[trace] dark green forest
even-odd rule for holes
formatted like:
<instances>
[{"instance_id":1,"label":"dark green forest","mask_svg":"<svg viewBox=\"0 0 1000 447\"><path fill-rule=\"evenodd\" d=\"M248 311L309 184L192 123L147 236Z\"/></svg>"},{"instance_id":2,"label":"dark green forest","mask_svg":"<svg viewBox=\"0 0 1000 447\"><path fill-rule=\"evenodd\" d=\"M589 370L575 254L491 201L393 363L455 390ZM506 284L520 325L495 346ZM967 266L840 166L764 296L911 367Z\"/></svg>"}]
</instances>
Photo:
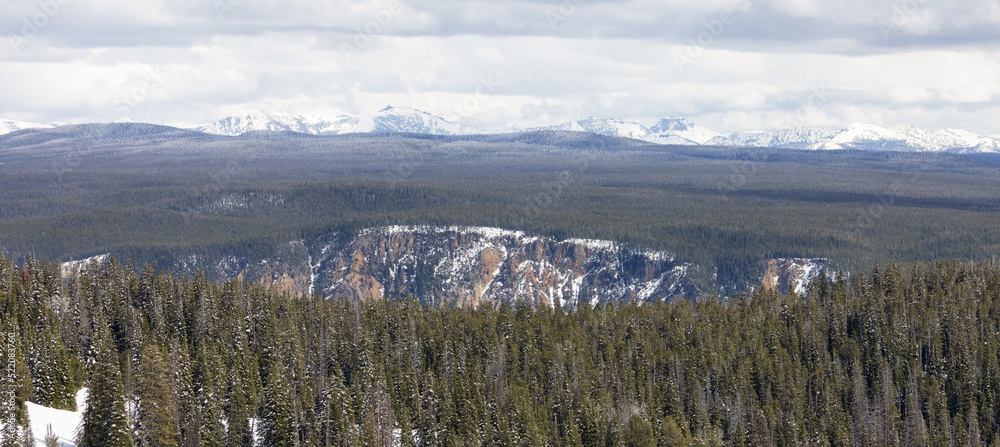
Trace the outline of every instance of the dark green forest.
<instances>
[{"instance_id":1,"label":"dark green forest","mask_svg":"<svg viewBox=\"0 0 1000 447\"><path fill-rule=\"evenodd\" d=\"M492 136L440 137L402 134L324 137L289 134L219 137L167 128L144 129L119 124L0 135L0 249L23 263L31 253L45 261L81 259L104 253L159 269L179 270L178 263L194 254L205 258L240 257L252 262L274 256L279 245L294 240L312 240L337 232L351 237L358 229L384 225L469 225L497 227L563 239L573 237L610 240L676 254L678 260L698 266L690 272L701 289L729 297L758 284L768 259L787 257L827 257L834 268L852 272L868 272L877 263L954 260L983 261L1000 255L1000 169L995 159L949 154L846 151L815 151L667 146L579 133L548 132Z\"/></svg>"},{"instance_id":2,"label":"dark green forest","mask_svg":"<svg viewBox=\"0 0 1000 447\"><path fill-rule=\"evenodd\" d=\"M200 276L179 278L148 266L137 270L112 260L66 279L50 264L30 260L20 266L0 258L0 314L4 336L2 363L15 393L15 411L2 415L24 424L24 400L70 410L74 391L85 385L91 390L79 440L81 446L249 446L255 434L264 446L366 446L407 445L616 446L739 445L919 446L1000 445L1000 266L991 263L890 264L866 274L822 276L810 283L804 296L759 290L727 300L683 301L565 311L525 307L428 308L409 300L354 302L291 297L235 281L217 283ZM18 445L15 424L8 424L4 445Z\"/></svg>"}]
</instances>

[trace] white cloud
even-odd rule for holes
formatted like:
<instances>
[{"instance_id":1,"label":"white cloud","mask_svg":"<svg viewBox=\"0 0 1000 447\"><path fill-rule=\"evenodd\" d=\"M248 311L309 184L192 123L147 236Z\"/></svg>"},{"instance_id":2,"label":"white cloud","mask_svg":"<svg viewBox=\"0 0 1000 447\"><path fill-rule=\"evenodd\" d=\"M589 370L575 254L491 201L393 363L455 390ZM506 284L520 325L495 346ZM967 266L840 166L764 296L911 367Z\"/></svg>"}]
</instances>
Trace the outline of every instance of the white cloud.
<instances>
[{"instance_id":1,"label":"white cloud","mask_svg":"<svg viewBox=\"0 0 1000 447\"><path fill-rule=\"evenodd\" d=\"M782 126L794 118L803 125L838 126L861 120L890 125L910 123L933 128L958 127L996 135L1000 100L999 7L995 1L857 0L826 2L815 0L587 0L488 1L412 0L244 0L220 13L209 0L154 1L69 0L15 50L8 42L39 9L37 2L14 0L0 4L0 24L6 37L0 44L0 97L5 98L0 117L41 121L86 121L115 119L123 94L143 97L127 110L136 118L164 122L207 122L244 109L315 112L365 112L391 104L458 116L478 126L537 125L590 116L634 119L648 124L665 115L683 115L723 132ZM499 84L473 107L463 107L486 77ZM830 94L818 108L810 104L817 88ZM677 55L689 56L691 62L678 69ZM148 89L151 68L161 77ZM697 42L708 31L710 40Z\"/></svg>"}]
</instances>

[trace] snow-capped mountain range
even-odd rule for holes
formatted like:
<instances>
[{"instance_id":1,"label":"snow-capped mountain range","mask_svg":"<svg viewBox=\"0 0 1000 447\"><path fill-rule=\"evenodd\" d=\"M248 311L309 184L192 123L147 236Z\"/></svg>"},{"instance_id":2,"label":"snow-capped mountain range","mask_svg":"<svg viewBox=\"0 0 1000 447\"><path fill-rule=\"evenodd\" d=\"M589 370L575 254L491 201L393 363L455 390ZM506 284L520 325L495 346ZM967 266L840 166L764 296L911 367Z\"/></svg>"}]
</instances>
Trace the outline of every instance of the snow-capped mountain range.
<instances>
[{"instance_id":1,"label":"snow-capped mountain range","mask_svg":"<svg viewBox=\"0 0 1000 447\"><path fill-rule=\"evenodd\" d=\"M389 106L373 114L359 115L340 114L329 116L291 114L287 113L266 113L258 111L247 112L225 118L215 123L194 129L207 133L234 136L253 131L286 131L317 135L331 135L352 133L393 132L402 132L441 135L461 135L487 133L482 130L458 123L454 123L422 111Z\"/></svg>"},{"instance_id":2,"label":"snow-capped mountain range","mask_svg":"<svg viewBox=\"0 0 1000 447\"><path fill-rule=\"evenodd\" d=\"M665 118L650 127L634 122L611 119L588 118L550 126L495 129L479 128L451 121L419 110L389 106L375 113L358 115L342 113L327 116L284 113L245 112L193 129L209 134L235 136L250 132L292 132L315 135L331 135L355 133L384 133L399 132L438 135L472 135L554 130L587 132L607 136L637 139L657 144L749 147L768 147L813 150L847 149L885 151L924 151L970 153L1000 153L1000 136L979 135L965 130L947 129L930 131L910 126L887 128L873 124L855 123L846 128L798 128L725 134L697 125L683 118ZM0 120L0 135L24 129L51 128L58 125Z\"/></svg>"}]
</instances>

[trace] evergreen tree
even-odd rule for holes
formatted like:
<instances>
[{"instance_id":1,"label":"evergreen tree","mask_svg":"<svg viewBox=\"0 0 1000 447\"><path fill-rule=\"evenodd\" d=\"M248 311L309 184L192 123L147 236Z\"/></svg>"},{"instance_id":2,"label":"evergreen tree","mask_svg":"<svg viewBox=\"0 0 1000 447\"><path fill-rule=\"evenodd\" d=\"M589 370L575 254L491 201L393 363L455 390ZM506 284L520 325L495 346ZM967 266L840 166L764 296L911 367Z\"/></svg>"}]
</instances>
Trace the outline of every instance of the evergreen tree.
<instances>
[{"instance_id":1,"label":"evergreen tree","mask_svg":"<svg viewBox=\"0 0 1000 447\"><path fill-rule=\"evenodd\" d=\"M32 430L31 424L29 416L26 411L24 418L24 423L21 428L20 433L20 447L36 447L36 442Z\"/></svg>"},{"instance_id":2,"label":"evergreen tree","mask_svg":"<svg viewBox=\"0 0 1000 447\"><path fill-rule=\"evenodd\" d=\"M628 447L655 447L656 443L651 426L647 421L637 414L633 414L628 420L624 434L624 444Z\"/></svg>"},{"instance_id":3,"label":"evergreen tree","mask_svg":"<svg viewBox=\"0 0 1000 447\"><path fill-rule=\"evenodd\" d=\"M253 438L249 421L253 414L249 410L250 405L243 387L243 381L240 377L236 377L232 382L227 404L226 411L227 428L225 442L226 447L252 447Z\"/></svg>"},{"instance_id":4,"label":"evergreen tree","mask_svg":"<svg viewBox=\"0 0 1000 447\"><path fill-rule=\"evenodd\" d=\"M86 408L83 414L82 427L77 439L77 445L81 447L133 447L135 444L126 412L119 361L112 339L111 334L106 325L101 325L98 339L96 343L95 361L91 368L89 382L89 391L86 401Z\"/></svg>"},{"instance_id":5,"label":"evergreen tree","mask_svg":"<svg viewBox=\"0 0 1000 447\"><path fill-rule=\"evenodd\" d=\"M149 343L144 346L140 363L138 382L136 389L138 405L136 427L138 447L175 447L179 445L178 420L170 388L171 379L169 367L160 350L153 343Z\"/></svg>"},{"instance_id":6,"label":"evergreen tree","mask_svg":"<svg viewBox=\"0 0 1000 447\"><path fill-rule=\"evenodd\" d=\"M263 403L259 415L257 435L261 442L261 447L292 447L297 445L297 432L294 422L292 403L293 396L287 378L287 371L276 362L272 367L268 376L268 382L265 388Z\"/></svg>"},{"instance_id":7,"label":"evergreen tree","mask_svg":"<svg viewBox=\"0 0 1000 447\"><path fill-rule=\"evenodd\" d=\"M54 432L51 424L47 424L46 436L44 440L45 444L45 447L59 447L60 443L58 438Z\"/></svg>"}]
</instances>

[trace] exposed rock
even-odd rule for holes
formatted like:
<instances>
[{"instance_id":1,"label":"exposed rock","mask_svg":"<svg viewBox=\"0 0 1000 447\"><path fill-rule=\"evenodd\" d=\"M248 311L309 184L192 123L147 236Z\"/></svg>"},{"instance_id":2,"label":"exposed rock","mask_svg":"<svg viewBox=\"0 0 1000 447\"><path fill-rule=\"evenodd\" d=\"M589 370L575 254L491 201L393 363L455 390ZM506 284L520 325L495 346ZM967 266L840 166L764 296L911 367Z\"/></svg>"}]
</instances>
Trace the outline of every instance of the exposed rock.
<instances>
[{"instance_id":1,"label":"exposed rock","mask_svg":"<svg viewBox=\"0 0 1000 447\"><path fill-rule=\"evenodd\" d=\"M252 262L231 257L210 263L198 257L184 258L174 269L175 273L192 274L200 269L219 279L239 278L245 281L259 282L278 290L302 295L315 294L328 298L345 298L358 301L413 296L425 304L454 306L511 305L523 300L533 307L548 306L575 308L578 304L595 305L609 303L701 298L705 294L687 278L688 265L679 263L668 253L638 250L607 241L572 239L560 241L550 238L528 236L521 232L489 228L386 227L364 230L350 237L334 234L312 241L296 241L281 245L275 258Z\"/></svg>"},{"instance_id":2,"label":"exposed rock","mask_svg":"<svg viewBox=\"0 0 1000 447\"><path fill-rule=\"evenodd\" d=\"M824 268L827 260L823 258L780 258L770 260L762 280L762 286L767 289L776 290L783 294L787 294L790 289L799 294L804 294L808 283L820 275Z\"/></svg>"},{"instance_id":3,"label":"exposed rock","mask_svg":"<svg viewBox=\"0 0 1000 447\"><path fill-rule=\"evenodd\" d=\"M590 305L621 302L667 300L678 298L697 299L703 294L686 276L687 266L676 262L670 254L631 249L611 242L574 239L562 241L493 228L388 227L365 230L328 260L315 266L316 292L328 298L342 297L354 300L393 298L410 295L427 304L456 306L501 305L525 301L534 307L551 306L574 308L580 303Z\"/></svg>"},{"instance_id":4,"label":"exposed rock","mask_svg":"<svg viewBox=\"0 0 1000 447\"><path fill-rule=\"evenodd\" d=\"M76 261L62 262L60 266L62 278L68 278L77 275L86 267L92 263L95 265L99 265L104 263L110 258L110 254L103 254Z\"/></svg>"}]
</instances>

